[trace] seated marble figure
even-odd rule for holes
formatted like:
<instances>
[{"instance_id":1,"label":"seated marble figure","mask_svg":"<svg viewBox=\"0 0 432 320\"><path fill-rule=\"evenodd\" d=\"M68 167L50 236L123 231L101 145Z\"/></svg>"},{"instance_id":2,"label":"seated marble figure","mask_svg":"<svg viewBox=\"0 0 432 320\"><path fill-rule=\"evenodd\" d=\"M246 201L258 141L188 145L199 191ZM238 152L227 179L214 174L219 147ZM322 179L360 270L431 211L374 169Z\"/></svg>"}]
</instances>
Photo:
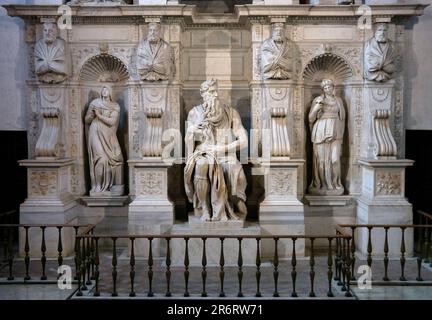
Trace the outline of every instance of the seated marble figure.
<instances>
[{"instance_id":1,"label":"seated marble figure","mask_svg":"<svg viewBox=\"0 0 432 320\"><path fill-rule=\"evenodd\" d=\"M247 184L242 165L236 155L236 151L248 146L247 133L242 124L239 113L233 108L222 104L218 97L218 88L217 81L213 79L202 83L200 90L203 100L202 104L194 107L188 114L185 141L186 147L189 154L184 173L185 188L189 201L193 203L195 216L199 217L203 221L213 221L244 220L247 214L245 189Z\"/></svg>"}]
</instances>

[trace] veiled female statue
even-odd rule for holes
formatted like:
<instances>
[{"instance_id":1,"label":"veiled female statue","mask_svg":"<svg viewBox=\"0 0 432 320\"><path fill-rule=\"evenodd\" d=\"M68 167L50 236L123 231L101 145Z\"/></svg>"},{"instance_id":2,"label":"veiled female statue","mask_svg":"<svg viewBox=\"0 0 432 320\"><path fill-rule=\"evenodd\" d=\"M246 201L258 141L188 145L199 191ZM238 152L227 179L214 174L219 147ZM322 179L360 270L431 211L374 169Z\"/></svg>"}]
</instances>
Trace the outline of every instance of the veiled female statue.
<instances>
[{"instance_id":1,"label":"veiled female statue","mask_svg":"<svg viewBox=\"0 0 432 320\"><path fill-rule=\"evenodd\" d=\"M313 100L309 116L309 121L311 132L311 140L313 144L313 171L312 182L309 187L309 193L316 195L340 195L344 193L344 188L341 182L341 169L340 162L343 138L345 126L345 112L342 100L340 97L335 96L333 81L324 78L321 83L321 87L324 92Z\"/></svg>"},{"instance_id":2,"label":"veiled female statue","mask_svg":"<svg viewBox=\"0 0 432 320\"><path fill-rule=\"evenodd\" d=\"M90 104L85 117L85 123L89 125L87 142L90 168L91 185L90 196L116 196L123 195L124 191L123 178L123 158L120 146L116 134L119 125L120 109L119 104L113 101L111 92L109 87L105 86L101 89L100 98L94 99Z\"/></svg>"}]
</instances>

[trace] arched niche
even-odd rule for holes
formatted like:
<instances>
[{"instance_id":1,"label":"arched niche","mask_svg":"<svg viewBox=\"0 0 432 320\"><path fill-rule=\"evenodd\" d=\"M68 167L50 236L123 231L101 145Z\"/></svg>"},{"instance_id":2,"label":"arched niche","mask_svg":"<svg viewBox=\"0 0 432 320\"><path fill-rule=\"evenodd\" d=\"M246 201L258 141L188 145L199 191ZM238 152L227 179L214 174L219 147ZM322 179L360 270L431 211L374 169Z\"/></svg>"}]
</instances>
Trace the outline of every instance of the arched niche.
<instances>
[{"instance_id":1,"label":"arched niche","mask_svg":"<svg viewBox=\"0 0 432 320\"><path fill-rule=\"evenodd\" d=\"M341 170L342 182L345 188L345 194L350 193L350 183L351 179L349 175L350 167L351 137L350 127L351 115L350 108L351 102L351 90L354 83L353 78L354 73L350 63L342 57L332 52L326 52L314 57L307 63L302 72L302 78L304 85L305 118L306 136L307 181L306 190L311 181L312 163L312 144L310 138L311 133L309 126L308 117L312 101L316 97L321 94L321 81L324 79L331 79L335 86L336 95L342 97L346 113L346 119L341 162Z\"/></svg>"},{"instance_id":2,"label":"arched niche","mask_svg":"<svg viewBox=\"0 0 432 320\"><path fill-rule=\"evenodd\" d=\"M124 162L123 168L124 174L125 195L128 195L128 168L127 163L128 157L128 130L127 115L129 108L129 101L128 82L130 75L128 68L122 60L112 55L106 53L102 53L91 57L85 61L78 73L79 99L79 103L82 107L83 142L82 157L84 168L84 176L86 193L90 188L90 183L87 144L88 134L88 127L84 122L84 117L92 100L100 97L100 91L103 86L107 86L111 88L112 94L112 99L120 105L120 117L117 135L122 151Z\"/></svg>"},{"instance_id":3,"label":"arched niche","mask_svg":"<svg viewBox=\"0 0 432 320\"><path fill-rule=\"evenodd\" d=\"M79 73L79 81L95 83L95 82L114 83L123 83L129 79L129 74L127 66L118 58L114 56L107 54L99 54L88 59L83 65Z\"/></svg>"}]
</instances>

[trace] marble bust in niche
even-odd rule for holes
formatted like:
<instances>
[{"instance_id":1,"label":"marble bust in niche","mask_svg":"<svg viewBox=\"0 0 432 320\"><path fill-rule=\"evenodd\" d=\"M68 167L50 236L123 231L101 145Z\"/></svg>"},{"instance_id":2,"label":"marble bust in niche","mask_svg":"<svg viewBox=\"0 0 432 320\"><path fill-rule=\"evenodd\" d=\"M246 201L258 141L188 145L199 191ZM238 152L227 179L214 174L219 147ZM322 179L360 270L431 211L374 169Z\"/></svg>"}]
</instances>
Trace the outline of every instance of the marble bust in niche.
<instances>
[{"instance_id":1,"label":"marble bust in niche","mask_svg":"<svg viewBox=\"0 0 432 320\"><path fill-rule=\"evenodd\" d=\"M393 74L395 71L395 60L396 54L394 46L392 42L388 37L388 27L387 23L378 23L375 27L375 32L373 37L366 42L364 54L364 77L368 80L378 82L385 82L392 78Z\"/></svg>"},{"instance_id":2,"label":"marble bust in niche","mask_svg":"<svg viewBox=\"0 0 432 320\"><path fill-rule=\"evenodd\" d=\"M58 36L58 29L56 23L47 22L43 24L43 38L36 42L34 51L35 65L35 72L39 81L46 83L59 83L64 81L68 76L66 56L66 44L64 40Z\"/></svg>"},{"instance_id":3,"label":"marble bust in niche","mask_svg":"<svg viewBox=\"0 0 432 320\"><path fill-rule=\"evenodd\" d=\"M272 25L272 33L271 37L263 41L261 48L261 54L260 59L262 79L269 79L284 80L292 78L293 68L293 44L285 37L285 27L283 23L276 23Z\"/></svg>"},{"instance_id":4,"label":"marble bust in niche","mask_svg":"<svg viewBox=\"0 0 432 320\"><path fill-rule=\"evenodd\" d=\"M168 80L174 76L175 72L174 54L171 46L161 38L161 24L153 22L148 25L148 33L147 38L138 45L137 52L137 70L141 80L149 81Z\"/></svg>"}]
</instances>

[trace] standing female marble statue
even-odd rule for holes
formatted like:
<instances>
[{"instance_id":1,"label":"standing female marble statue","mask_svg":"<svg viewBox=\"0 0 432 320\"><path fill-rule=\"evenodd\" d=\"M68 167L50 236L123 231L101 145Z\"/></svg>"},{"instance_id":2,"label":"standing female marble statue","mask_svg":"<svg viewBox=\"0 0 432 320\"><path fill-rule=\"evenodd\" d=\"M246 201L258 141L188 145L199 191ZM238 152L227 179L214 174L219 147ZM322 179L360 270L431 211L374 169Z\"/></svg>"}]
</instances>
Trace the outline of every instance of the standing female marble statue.
<instances>
[{"instance_id":1,"label":"standing female marble statue","mask_svg":"<svg viewBox=\"0 0 432 320\"><path fill-rule=\"evenodd\" d=\"M344 191L341 181L341 176L340 161L342 144L345 125L345 112L342 100L340 97L335 96L334 89L334 85L331 80L325 79L320 83L324 93L317 97L313 100L309 116L309 122L311 130L311 140L313 144L313 176L311 185L309 187L309 193L317 195L341 195Z\"/></svg>"},{"instance_id":2,"label":"standing female marble statue","mask_svg":"<svg viewBox=\"0 0 432 320\"><path fill-rule=\"evenodd\" d=\"M114 196L123 195L124 190L123 179L123 158L118 140L116 136L116 132L119 124L120 107L116 102L112 101L112 96L109 88L105 85L101 90L101 97L96 99L91 102L85 117L85 123L90 125L88 132L88 148L91 184L90 196Z\"/></svg>"}]
</instances>

